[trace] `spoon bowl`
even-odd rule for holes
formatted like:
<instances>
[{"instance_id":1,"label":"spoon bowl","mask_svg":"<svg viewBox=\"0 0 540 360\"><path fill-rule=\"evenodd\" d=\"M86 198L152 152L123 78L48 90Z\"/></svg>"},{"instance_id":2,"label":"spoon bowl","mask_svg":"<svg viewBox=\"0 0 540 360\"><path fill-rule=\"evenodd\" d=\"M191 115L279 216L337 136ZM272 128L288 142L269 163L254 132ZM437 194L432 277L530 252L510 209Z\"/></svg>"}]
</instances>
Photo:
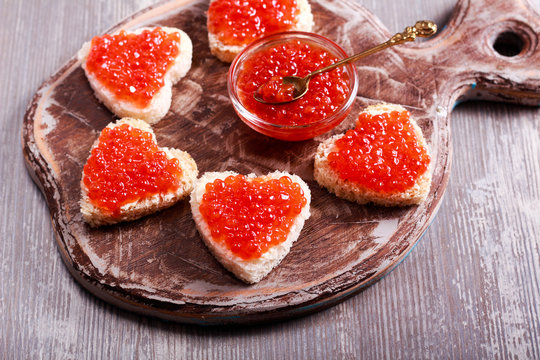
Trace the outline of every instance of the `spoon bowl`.
<instances>
[{"instance_id":1,"label":"spoon bowl","mask_svg":"<svg viewBox=\"0 0 540 360\"><path fill-rule=\"evenodd\" d=\"M254 98L261 103L273 105L274 104L285 104L296 100L303 96L307 93L309 84L311 77L286 76L276 78L260 86L254 94ZM277 88L279 89L277 93L273 91Z\"/></svg>"}]
</instances>

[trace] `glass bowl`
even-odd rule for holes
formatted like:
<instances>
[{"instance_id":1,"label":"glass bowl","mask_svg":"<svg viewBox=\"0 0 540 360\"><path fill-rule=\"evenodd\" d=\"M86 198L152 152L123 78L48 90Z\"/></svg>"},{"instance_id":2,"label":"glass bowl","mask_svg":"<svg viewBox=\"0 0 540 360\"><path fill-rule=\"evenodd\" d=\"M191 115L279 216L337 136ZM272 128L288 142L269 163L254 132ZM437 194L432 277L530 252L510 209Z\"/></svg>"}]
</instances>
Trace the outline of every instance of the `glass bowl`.
<instances>
[{"instance_id":1,"label":"glass bowl","mask_svg":"<svg viewBox=\"0 0 540 360\"><path fill-rule=\"evenodd\" d=\"M327 132L342 122L349 113L356 96L358 87L358 77L354 64L347 64L342 67L347 77L349 90L341 106L324 118L307 124L297 125L289 125L275 124L264 120L244 106L239 95L238 78L246 61L257 53L270 47L297 40L303 41L321 48L333 55L340 60L348 56L344 50L332 41L318 34L302 32L286 32L268 36L251 43L235 58L229 70L228 77L228 93L234 108L241 120L257 132L278 139L292 141L306 140ZM268 106L284 106L282 105L264 105Z\"/></svg>"}]
</instances>

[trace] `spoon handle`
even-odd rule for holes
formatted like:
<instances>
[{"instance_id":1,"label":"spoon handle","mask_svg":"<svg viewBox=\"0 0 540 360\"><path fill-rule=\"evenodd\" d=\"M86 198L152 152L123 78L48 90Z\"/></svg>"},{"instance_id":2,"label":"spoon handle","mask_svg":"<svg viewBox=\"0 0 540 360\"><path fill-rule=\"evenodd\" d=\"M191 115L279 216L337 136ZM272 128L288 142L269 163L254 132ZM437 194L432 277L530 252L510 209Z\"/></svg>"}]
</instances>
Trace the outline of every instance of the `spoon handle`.
<instances>
[{"instance_id":1,"label":"spoon handle","mask_svg":"<svg viewBox=\"0 0 540 360\"><path fill-rule=\"evenodd\" d=\"M344 64L350 63L392 46L415 40L417 36L424 37L428 37L437 32L437 26L434 22L428 21L419 21L412 27L407 27L403 32L395 34L387 41L360 53L347 58L328 66L315 71L306 76L307 79L318 74L331 70Z\"/></svg>"}]
</instances>

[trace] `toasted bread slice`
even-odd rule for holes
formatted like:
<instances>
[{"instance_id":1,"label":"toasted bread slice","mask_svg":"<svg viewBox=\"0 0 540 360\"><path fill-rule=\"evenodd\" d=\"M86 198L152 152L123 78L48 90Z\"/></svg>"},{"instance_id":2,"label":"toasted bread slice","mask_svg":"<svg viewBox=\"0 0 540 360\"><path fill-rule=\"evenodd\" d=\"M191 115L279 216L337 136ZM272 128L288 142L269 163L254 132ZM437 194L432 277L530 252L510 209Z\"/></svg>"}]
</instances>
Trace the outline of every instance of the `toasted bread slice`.
<instances>
[{"instance_id":1,"label":"toasted bread slice","mask_svg":"<svg viewBox=\"0 0 540 360\"><path fill-rule=\"evenodd\" d=\"M223 62L232 62L234 59L247 45L237 45L224 42L219 39L218 35L208 30L208 36L211 53ZM313 25L313 16L311 11L311 7L307 0L297 0L297 4L299 12L298 13L296 23L287 31L303 31L308 32L312 31ZM212 3L219 0L213 0L209 3ZM209 16L208 23L212 20ZM269 33L264 35L270 35Z\"/></svg>"},{"instance_id":2,"label":"toasted bread slice","mask_svg":"<svg viewBox=\"0 0 540 360\"><path fill-rule=\"evenodd\" d=\"M111 111L120 118L129 117L141 119L151 124L155 123L165 116L170 107L172 98L172 86L187 74L191 66L192 56L192 42L188 35L180 29L168 27L161 27L162 30L168 33L179 33L180 37L179 53L174 62L165 75L164 82L164 86L155 94L150 102L146 107L140 108L132 102L121 99L119 99L91 73L86 69L86 60L91 49L91 41L85 43L78 53L78 58L81 62L87 78L98 99ZM152 30L156 28L143 27L129 33L139 34L146 30Z\"/></svg>"},{"instance_id":3,"label":"toasted bread slice","mask_svg":"<svg viewBox=\"0 0 540 360\"><path fill-rule=\"evenodd\" d=\"M182 172L180 180L180 185L174 192L156 194L152 196L140 199L123 205L120 209L120 213L116 216L108 212L93 204L88 196L88 189L84 183L85 177L83 170L81 182L81 196L80 205L82 214L85 221L93 227L138 219L139 218L170 206L189 195L193 188L198 172L196 163L188 153L174 148L159 148L164 151L168 159L177 158ZM130 118L125 118L110 124L106 128L113 128L125 124L138 128L151 134L153 141L156 142L156 137L150 125L141 120ZM99 145L100 139L99 138L93 143L92 150Z\"/></svg>"},{"instance_id":4,"label":"toasted bread slice","mask_svg":"<svg viewBox=\"0 0 540 360\"><path fill-rule=\"evenodd\" d=\"M261 177L263 179L278 179L283 176L287 176L294 182L299 183L307 201L291 227L288 236L284 242L271 247L258 258L246 260L235 254L224 244L213 239L211 231L199 208L204 195L206 191L206 184L211 183L218 179L223 180L229 176L239 175L234 172L229 171L225 172L209 172L204 174L196 183L190 200L193 217L197 228L206 245L219 262L228 270L241 280L249 284L257 283L266 276L272 269L278 265L289 252L292 245L298 238L305 221L310 215L310 208L311 194L308 186L299 176L277 171ZM245 177L252 179L256 177L253 173Z\"/></svg>"},{"instance_id":5,"label":"toasted bread slice","mask_svg":"<svg viewBox=\"0 0 540 360\"><path fill-rule=\"evenodd\" d=\"M375 191L359 185L354 182L340 178L338 174L330 165L328 159L328 155L336 150L335 144L337 140L344 136L344 134L340 134L332 137L321 143L318 148L315 158L314 171L314 176L317 182L322 186L326 188L337 196L360 204L371 203L384 206L402 206L418 204L425 200L429 192L431 181L431 173L429 168L417 178L413 186L402 192L390 193L386 193ZM394 111L402 112L407 110L400 105L388 104L379 104L367 107L364 111L372 115L377 115ZM414 120L409 118L419 145L427 150L427 145L421 130Z\"/></svg>"}]
</instances>

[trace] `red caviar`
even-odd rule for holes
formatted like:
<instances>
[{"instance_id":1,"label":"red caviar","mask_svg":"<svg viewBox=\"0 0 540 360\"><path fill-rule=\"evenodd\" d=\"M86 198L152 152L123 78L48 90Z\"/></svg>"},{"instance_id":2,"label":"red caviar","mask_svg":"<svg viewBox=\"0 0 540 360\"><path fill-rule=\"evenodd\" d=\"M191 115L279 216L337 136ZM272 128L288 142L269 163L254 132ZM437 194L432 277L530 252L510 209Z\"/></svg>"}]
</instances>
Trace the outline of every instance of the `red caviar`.
<instances>
[{"instance_id":1,"label":"red caviar","mask_svg":"<svg viewBox=\"0 0 540 360\"><path fill-rule=\"evenodd\" d=\"M215 0L210 3L208 14L208 31L216 35L219 40L227 45L245 45L257 39L267 35L290 30L296 24L299 11L296 0Z\"/></svg>"},{"instance_id":2,"label":"red caviar","mask_svg":"<svg viewBox=\"0 0 540 360\"><path fill-rule=\"evenodd\" d=\"M91 155L84 167L84 184L88 190L88 196L92 204L109 213L118 216L123 205L141 199L148 198L156 194L168 192L178 189L182 172L178 159L169 159L164 152L159 150L153 138L151 133L133 127L127 124L123 124L113 128L105 128L100 136L98 145L91 151Z\"/></svg>"},{"instance_id":3,"label":"red caviar","mask_svg":"<svg viewBox=\"0 0 540 360\"><path fill-rule=\"evenodd\" d=\"M427 170L430 160L427 149L420 144L409 118L409 112L394 112L377 115L371 115L367 113L360 114L356 128L348 131L344 136L336 141L336 150L328 155L330 166L336 171L342 179L351 181L370 190L387 193L395 193L404 191L412 187L419 176Z\"/></svg>"},{"instance_id":4,"label":"red caviar","mask_svg":"<svg viewBox=\"0 0 540 360\"><path fill-rule=\"evenodd\" d=\"M95 76L97 80L111 91L117 99L130 101L140 108L147 106L153 97L164 85L164 76L171 66L179 52L180 37L179 33L167 33L159 27L152 30L145 30L140 34L129 34L123 31L115 35L107 35L92 38L91 48L86 63L86 70Z\"/></svg>"},{"instance_id":5,"label":"red caviar","mask_svg":"<svg viewBox=\"0 0 540 360\"><path fill-rule=\"evenodd\" d=\"M270 248L285 241L292 225L307 201L299 184L294 182L287 176L276 179L264 180L259 178L249 179L242 175L230 176L223 180L219 179L206 185L206 190L200 205L200 211L210 229L214 240L225 244L234 254L246 260L258 258Z\"/></svg>"},{"instance_id":6,"label":"red caviar","mask_svg":"<svg viewBox=\"0 0 540 360\"><path fill-rule=\"evenodd\" d=\"M272 77L268 82L263 85L257 90L260 97L263 100L270 103L278 103L283 102L292 101L294 97L294 85L290 84L283 84L283 77Z\"/></svg>"},{"instance_id":7,"label":"red caviar","mask_svg":"<svg viewBox=\"0 0 540 360\"><path fill-rule=\"evenodd\" d=\"M240 100L245 108L263 120L272 124L288 126L307 125L324 119L334 113L346 102L349 91L349 77L342 67L316 76L311 79L308 92L302 98L286 104L275 105L263 104L254 99L253 93L262 85L270 81L273 77L294 76L303 77L313 71L337 62L338 58L326 50L315 44L301 40L295 40L262 49L249 57L239 71L237 83Z\"/></svg>"}]
</instances>

